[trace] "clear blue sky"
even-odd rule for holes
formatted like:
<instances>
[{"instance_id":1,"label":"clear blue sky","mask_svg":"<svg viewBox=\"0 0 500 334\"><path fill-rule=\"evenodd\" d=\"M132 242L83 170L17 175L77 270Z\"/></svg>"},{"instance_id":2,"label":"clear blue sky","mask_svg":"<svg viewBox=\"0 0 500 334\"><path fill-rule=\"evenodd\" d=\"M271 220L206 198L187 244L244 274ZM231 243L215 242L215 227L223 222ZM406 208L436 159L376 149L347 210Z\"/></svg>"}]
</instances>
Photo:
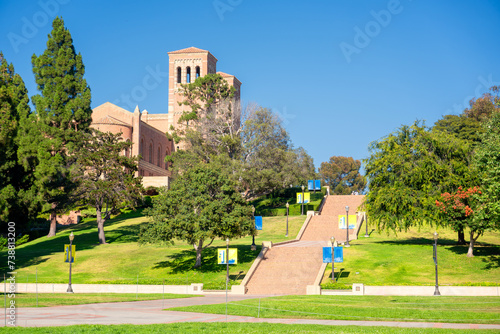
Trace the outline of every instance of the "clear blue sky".
<instances>
[{"instance_id":1,"label":"clear blue sky","mask_svg":"<svg viewBox=\"0 0 500 334\"><path fill-rule=\"evenodd\" d=\"M92 90L92 108L109 101L133 110L121 96L136 94L131 103L152 113L167 113L168 79L161 74L168 71L168 52L192 46L208 50L218 59L218 70L235 75L242 81L242 98L244 103L255 102L280 114L295 146L303 146L313 158L316 166L336 155L367 158L369 144L404 125L419 119L431 125L444 114L459 114L473 97L482 95L492 84L500 84L500 1L435 1L427 0L373 1L333 0L315 1L223 0L183 1L138 1L66 0L12 1L0 0L0 49L26 82L30 96L37 94L31 67L31 55L43 53L54 16L62 16L73 37L76 50L82 54L86 70L86 78ZM150 71L157 72L158 84L141 90L144 79Z\"/></svg>"}]
</instances>

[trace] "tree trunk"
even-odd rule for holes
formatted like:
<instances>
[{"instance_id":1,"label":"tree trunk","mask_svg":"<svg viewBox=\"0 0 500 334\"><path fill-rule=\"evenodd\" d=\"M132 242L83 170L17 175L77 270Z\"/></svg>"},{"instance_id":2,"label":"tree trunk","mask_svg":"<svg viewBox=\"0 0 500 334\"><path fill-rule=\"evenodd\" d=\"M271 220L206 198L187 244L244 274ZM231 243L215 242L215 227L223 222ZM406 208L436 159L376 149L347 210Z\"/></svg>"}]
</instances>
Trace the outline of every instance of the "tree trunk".
<instances>
[{"instance_id":1,"label":"tree trunk","mask_svg":"<svg viewBox=\"0 0 500 334\"><path fill-rule=\"evenodd\" d=\"M466 244L465 237L465 233L463 229L458 231L458 239L457 244L460 245L464 245Z\"/></svg>"},{"instance_id":2,"label":"tree trunk","mask_svg":"<svg viewBox=\"0 0 500 334\"><path fill-rule=\"evenodd\" d=\"M50 224L49 235L48 233L47 237L52 237L56 235L56 230L57 218L56 220L57 214L55 210L55 204L52 204L52 209L50 217Z\"/></svg>"},{"instance_id":3,"label":"tree trunk","mask_svg":"<svg viewBox=\"0 0 500 334\"><path fill-rule=\"evenodd\" d=\"M97 220L98 234L99 244L106 244L104 229L104 221L102 218L101 208L96 208Z\"/></svg>"},{"instance_id":4,"label":"tree trunk","mask_svg":"<svg viewBox=\"0 0 500 334\"><path fill-rule=\"evenodd\" d=\"M470 231L470 239L469 246L468 250L467 257L474 257L473 252L474 245L475 241L474 236L474 231Z\"/></svg>"},{"instance_id":5,"label":"tree trunk","mask_svg":"<svg viewBox=\"0 0 500 334\"><path fill-rule=\"evenodd\" d=\"M200 268L201 266L202 253L203 245L203 240L198 241L198 245L194 244L193 245L193 246L196 251L196 260L194 268Z\"/></svg>"}]
</instances>

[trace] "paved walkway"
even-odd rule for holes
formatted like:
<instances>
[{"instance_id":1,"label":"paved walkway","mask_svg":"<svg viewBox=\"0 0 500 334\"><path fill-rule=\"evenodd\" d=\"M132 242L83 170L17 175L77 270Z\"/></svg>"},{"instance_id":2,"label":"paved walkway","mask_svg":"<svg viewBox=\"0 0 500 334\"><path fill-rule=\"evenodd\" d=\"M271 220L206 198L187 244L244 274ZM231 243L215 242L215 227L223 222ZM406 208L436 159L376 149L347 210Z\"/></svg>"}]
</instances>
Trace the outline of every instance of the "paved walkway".
<instances>
[{"instance_id":1,"label":"paved walkway","mask_svg":"<svg viewBox=\"0 0 500 334\"><path fill-rule=\"evenodd\" d=\"M225 315L170 311L161 311L166 308L194 305L225 303L225 294L219 295L208 295L204 297L198 297L178 299L112 303L93 304L66 306L33 308L17 308L17 326L30 327L78 325L83 324L99 324L103 325L114 324L147 324L189 322L222 322L226 321ZM495 329L500 330L500 325L439 323L427 322L403 322L324 320L296 319L276 319L239 316L228 316L227 321L232 322L250 322L296 324L313 324L335 326L353 325L358 326L380 326L414 328L477 329ZM258 296L229 296L229 302L260 297ZM4 326L3 320L0 326Z\"/></svg>"}]
</instances>

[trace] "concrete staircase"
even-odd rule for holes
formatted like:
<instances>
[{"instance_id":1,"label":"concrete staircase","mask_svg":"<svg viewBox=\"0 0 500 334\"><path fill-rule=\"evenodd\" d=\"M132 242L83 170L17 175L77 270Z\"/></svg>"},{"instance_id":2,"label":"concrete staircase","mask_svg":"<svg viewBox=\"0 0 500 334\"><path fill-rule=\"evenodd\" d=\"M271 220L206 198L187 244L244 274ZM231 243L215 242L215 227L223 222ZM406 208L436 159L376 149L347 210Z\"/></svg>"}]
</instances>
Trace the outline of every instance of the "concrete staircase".
<instances>
[{"instance_id":1,"label":"concrete staircase","mask_svg":"<svg viewBox=\"0 0 500 334\"><path fill-rule=\"evenodd\" d=\"M307 286L317 284L323 273L324 269L322 261L322 247L330 245L329 241L332 234L340 242L344 242L346 238L346 231L338 229L338 215L345 215L345 206L349 205L351 214L355 213L364 200L364 196L358 195L354 196L327 196L320 215L308 216L301 231L296 240L280 243L273 245L269 242L265 242L263 249L242 283L245 294L252 294L280 295L285 294L306 294ZM357 228L350 233L349 240L355 239L362 219L358 219Z\"/></svg>"}]
</instances>

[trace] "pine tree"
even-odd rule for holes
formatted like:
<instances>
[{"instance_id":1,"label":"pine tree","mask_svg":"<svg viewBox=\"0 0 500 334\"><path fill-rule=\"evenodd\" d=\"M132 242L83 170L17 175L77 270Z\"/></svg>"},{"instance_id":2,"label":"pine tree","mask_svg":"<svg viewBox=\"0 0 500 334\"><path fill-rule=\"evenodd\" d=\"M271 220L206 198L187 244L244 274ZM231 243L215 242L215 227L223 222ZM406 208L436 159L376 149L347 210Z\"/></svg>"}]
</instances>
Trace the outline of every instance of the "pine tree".
<instances>
[{"instance_id":1,"label":"pine tree","mask_svg":"<svg viewBox=\"0 0 500 334\"><path fill-rule=\"evenodd\" d=\"M19 230L26 221L25 211L22 206L22 196L26 187L25 181L26 179L24 171L18 160L18 149L19 127L20 122L27 118L30 112L29 104L29 99L25 85L21 77L15 73L13 65L8 63L5 59L2 53L0 53L0 222L4 223L10 221L16 222Z\"/></svg>"},{"instance_id":2,"label":"pine tree","mask_svg":"<svg viewBox=\"0 0 500 334\"><path fill-rule=\"evenodd\" d=\"M91 92L83 76L85 72L81 54L76 54L70 32L64 26L62 18L56 17L52 25L53 29L48 37L47 48L40 56L32 55L33 71L40 94L32 97L32 101L36 109L36 116L30 125L36 127L36 131L26 131L34 137L25 139L31 143L33 157L37 157L35 173L37 189L44 203L44 209L51 212L49 237L55 235L56 229L56 214L65 210L68 204L69 194L74 188L70 173L72 162L72 158L69 152L81 141L81 134L87 132L91 121Z\"/></svg>"}]
</instances>

